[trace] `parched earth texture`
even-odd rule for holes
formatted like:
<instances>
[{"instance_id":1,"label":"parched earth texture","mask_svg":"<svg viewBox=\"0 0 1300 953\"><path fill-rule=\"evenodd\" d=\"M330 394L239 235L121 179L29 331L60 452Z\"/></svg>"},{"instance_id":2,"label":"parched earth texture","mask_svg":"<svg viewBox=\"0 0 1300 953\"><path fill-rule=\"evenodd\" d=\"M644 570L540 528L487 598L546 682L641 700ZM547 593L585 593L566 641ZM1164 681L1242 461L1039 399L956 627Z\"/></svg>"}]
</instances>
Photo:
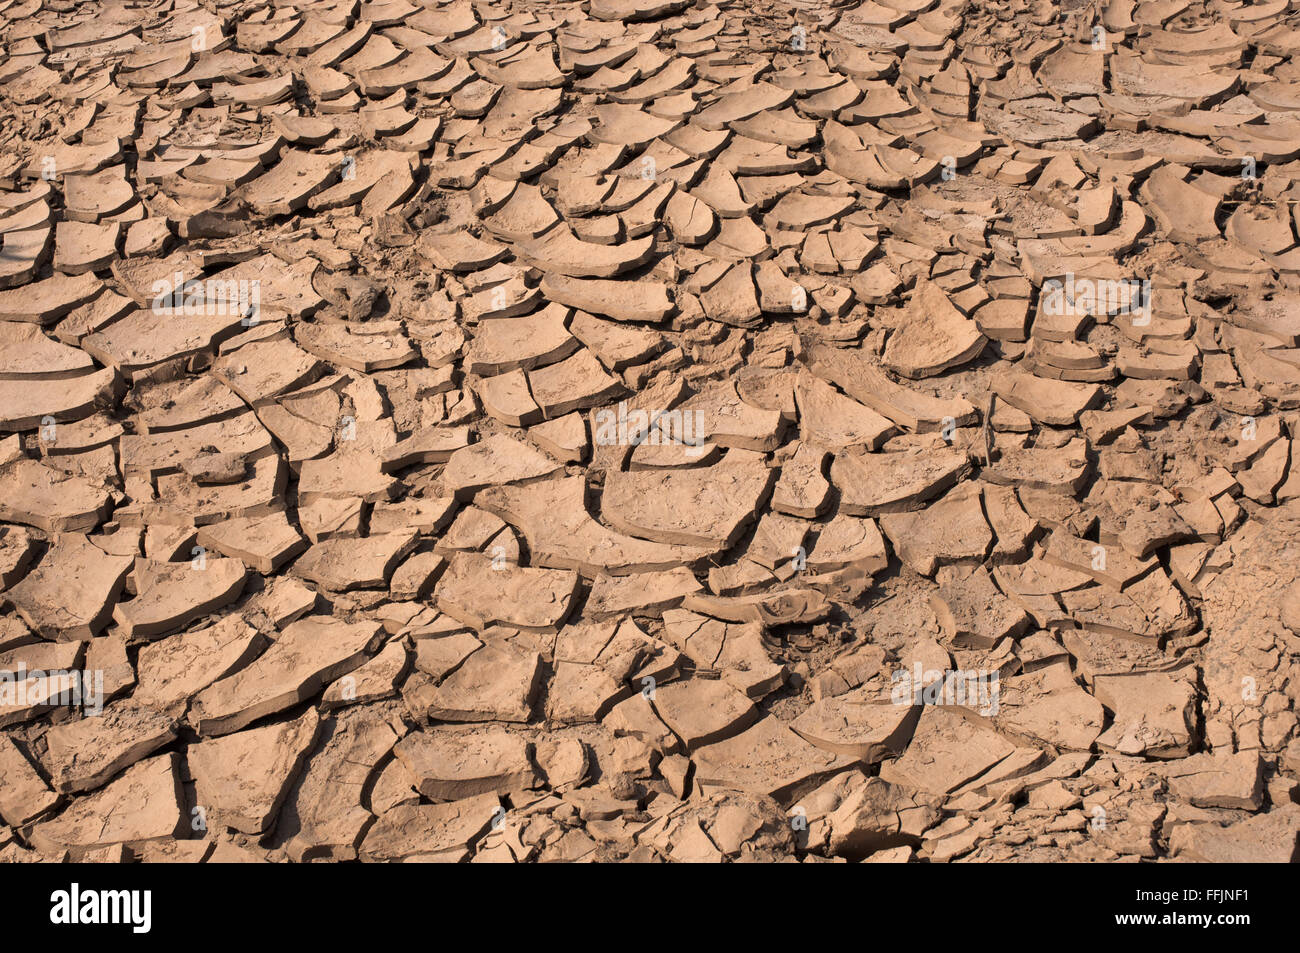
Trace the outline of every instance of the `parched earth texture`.
<instances>
[{"instance_id":1,"label":"parched earth texture","mask_svg":"<svg viewBox=\"0 0 1300 953\"><path fill-rule=\"evenodd\" d=\"M827 2L355 0L0 1L0 858L7 861L290 861L1293 861L1300 820L1300 585L1300 2L878 0Z\"/></svg>"}]
</instances>

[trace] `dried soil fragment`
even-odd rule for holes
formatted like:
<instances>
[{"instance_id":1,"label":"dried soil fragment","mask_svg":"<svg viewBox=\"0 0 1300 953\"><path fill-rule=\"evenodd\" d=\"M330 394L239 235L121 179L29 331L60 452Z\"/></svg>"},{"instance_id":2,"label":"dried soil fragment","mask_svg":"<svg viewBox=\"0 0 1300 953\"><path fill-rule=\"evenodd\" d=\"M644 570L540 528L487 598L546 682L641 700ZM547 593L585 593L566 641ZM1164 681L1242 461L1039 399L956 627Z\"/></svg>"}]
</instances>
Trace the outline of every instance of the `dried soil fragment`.
<instances>
[{"instance_id":1,"label":"dried soil fragment","mask_svg":"<svg viewBox=\"0 0 1300 953\"><path fill-rule=\"evenodd\" d=\"M169 753L138 763L106 787L74 802L55 818L36 824L30 832L31 844L46 855L68 850L77 855L93 849L118 845L134 847L175 838L188 828L188 818L184 813L177 754Z\"/></svg>"},{"instance_id":2,"label":"dried soil fragment","mask_svg":"<svg viewBox=\"0 0 1300 953\"><path fill-rule=\"evenodd\" d=\"M986 340L973 321L966 318L956 309L938 286L928 281L919 282L907 307L898 315L896 327L887 342L884 359L888 367L905 377L916 379L933 376L974 359L984 348Z\"/></svg>"},{"instance_id":3,"label":"dried soil fragment","mask_svg":"<svg viewBox=\"0 0 1300 953\"><path fill-rule=\"evenodd\" d=\"M52 534L86 533L98 526L110 512L110 495L87 480L56 470L29 459L21 459L7 465L0 473L0 519L36 527Z\"/></svg>"},{"instance_id":4,"label":"dried soil fragment","mask_svg":"<svg viewBox=\"0 0 1300 953\"><path fill-rule=\"evenodd\" d=\"M328 590L342 592L358 589L387 588L395 568L414 548L417 537L413 531L407 530L358 539L340 538L325 539L315 543L293 564L294 573Z\"/></svg>"},{"instance_id":5,"label":"dried soil fragment","mask_svg":"<svg viewBox=\"0 0 1300 953\"><path fill-rule=\"evenodd\" d=\"M912 511L955 484L969 471L970 465L965 453L955 450L935 450L927 454L855 452L851 450L837 456L831 466L831 481L841 492L841 512L852 516L875 516L880 514Z\"/></svg>"},{"instance_id":6,"label":"dried soil fragment","mask_svg":"<svg viewBox=\"0 0 1300 953\"><path fill-rule=\"evenodd\" d=\"M55 788L62 792L80 792L100 787L124 769L176 738L175 721L154 710L125 703L107 706L100 714L89 714L78 721L55 726L45 736L47 753L43 761Z\"/></svg>"},{"instance_id":7,"label":"dried soil fragment","mask_svg":"<svg viewBox=\"0 0 1300 953\"><path fill-rule=\"evenodd\" d=\"M136 559L132 575L136 591L135 599L118 604L113 617L125 635L137 639L157 637L179 628L236 600L242 591L248 571L237 559L205 559L200 562L166 563L143 559Z\"/></svg>"},{"instance_id":8,"label":"dried soil fragment","mask_svg":"<svg viewBox=\"0 0 1300 953\"><path fill-rule=\"evenodd\" d=\"M248 834L260 834L270 828L316 740L320 725L316 711L310 710L296 720L272 724L202 741L188 747L187 761L195 786L195 799L215 821Z\"/></svg>"},{"instance_id":9,"label":"dried soil fragment","mask_svg":"<svg viewBox=\"0 0 1300 953\"><path fill-rule=\"evenodd\" d=\"M1098 676L1095 680L1097 699L1114 714L1113 725L1097 740L1102 749L1126 755L1162 758L1186 757L1197 736L1195 685L1185 677L1166 673Z\"/></svg>"},{"instance_id":10,"label":"dried soil fragment","mask_svg":"<svg viewBox=\"0 0 1300 953\"><path fill-rule=\"evenodd\" d=\"M767 497L775 480L775 473L759 463L724 463L718 466L665 473L646 471L611 474L602 497L602 514L615 529L655 542L726 549L735 543L744 527Z\"/></svg>"},{"instance_id":11,"label":"dried soil fragment","mask_svg":"<svg viewBox=\"0 0 1300 953\"><path fill-rule=\"evenodd\" d=\"M259 654L266 640L239 616L227 616L210 627L161 639L141 647L137 657L138 683L132 697L134 701L174 715L183 713L190 698L205 687L245 666Z\"/></svg>"},{"instance_id":12,"label":"dried soil fragment","mask_svg":"<svg viewBox=\"0 0 1300 953\"><path fill-rule=\"evenodd\" d=\"M463 732L444 730L413 732L396 745L394 752L411 773L421 794L433 800L453 801L488 793L507 794L532 787L537 779L530 756L531 747L522 736L499 729L492 729L463 737Z\"/></svg>"},{"instance_id":13,"label":"dried soil fragment","mask_svg":"<svg viewBox=\"0 0 1300 953\"><path fill-rule=\"evenodd\" d=\"M436 600L441 610L481 631L498 624L522 628L552 630L559 626L569 613L578 585L578 575L571 571L520 567L496 555L459 552L451 556L446 570L437 583Z\"/></svg>"},{"instance_id":14,"label":"dried soil fragment","mask_svg":"<svg viewBox=\"0 0 1300 953\"><path fill-rule=\"evenodd\" d=\"M343 723L331 720L321 723L321 741L285 800L275 826L277 837L285 839L289 856L299 862L315 859L354 860L365 829L373 819L365 798L367 787L377 773L377 767L390 751L397 738L391 726L381 720L366 720Z\"/></svg>"},{"instance_id":15,"label":"dried soil fragment","mask_svg":"<svg viewBox=\"0 0 1300 953\"><path fill-rule=\"evenodd\" d=\"M485 834L502 810L497 795L485 794L479 796L438 804L400 804L383 813L366 834L358 852L362 861L381 862L405 861L412 862L458 862L466 856L469 847Z\"/></svg>"},{"instance_id":16,"label":"dried soil fragment","mask_svg":"<svg viewBox=\"0 0 1300 953\"><path fill-rule=\"evenodd\" d=\"M932 705L925 705L907 749L901 757L882 766L880 778L888 782L939 795L951 792L980 776L1013 753L1016 747L998 734L959 712Z\"/></svg>"},{"instance_id":17,"label":"dried soil fragment","mask_svg":"<svg viewBox=\"0 0 1300 953\"><path fill-rule=\"evenodd\" d=\"M190 719L201 735L222 735L237 731L263 717L285 709L313 695L327 683L360 665L375 643L380 631L378 624L365 622L349 623L326 617L313 617L294 622L284 629L271 647L251 664L203 689L194 699Z\"/></svg>"},{"instance_id":18,"label":"dried soil fragment","mask_svg":"<svg viewBox=\"0 0 1300 953\"><path fill-rule=\"evenodd\" d=\"M483 721L526 722L531 716L541 680L541 661L537 653L520 650L508 644L492 643L473 653L432 691L427 716L442 721L460 722Z\"/></svg>"},{"instance_id":19,"label":"dried soil fragment","mask_svg":"<svg viewBox=\"0 0 1300 953\"><path fill-rule=\"evenodd\" d=\"M61 534L56 536L38 565L20 582L6 592L5 597L34 632L46 638L73 641L87 641L108 623L133 562L131 556L115 556L105 553L87 537L77 534Z\"/></svg>"},{"instance_id":20,"label":"dried soil fragment","mask_svg":"<svg viewBox=\"0 0 1300 953\"><path fill-rule=\"evenodd\" d=\"M901 753L910 738L920 714L920 707L877 703L845 697L820 699L792 723L792 728L805 740L818 747L837 754L848 755L867 763L875 763Z\"/></svg>"},{"instance_id":21,"label":"dried soil fragment","mask_svg":"<svg viewBox=\"0 0 1300 953\"><path fill-rule=\"evenodd\" d=\"M725 740L701 748L691 756L696 766L695 781L699 783L773 797L782 804L792 801L800 791L813 787L821 780L851 763L852 758L827 752L808 744L793 731L774 717L767 716L746 730Z\"/></svg>"},{"instance_id":22,"label":"dried soil fragment","mask_svg":"<svg viewBox=\"0 0 1300 953\"><path fill-rule=\"evenodd\" d=\"M0 739L0 766L3 770L3 782L0 786L0 816L11 826L18 827L42 815L57 803L58 797L47 785L35 768L10 737L6 735Z\"/></svg>"}]
</instances>

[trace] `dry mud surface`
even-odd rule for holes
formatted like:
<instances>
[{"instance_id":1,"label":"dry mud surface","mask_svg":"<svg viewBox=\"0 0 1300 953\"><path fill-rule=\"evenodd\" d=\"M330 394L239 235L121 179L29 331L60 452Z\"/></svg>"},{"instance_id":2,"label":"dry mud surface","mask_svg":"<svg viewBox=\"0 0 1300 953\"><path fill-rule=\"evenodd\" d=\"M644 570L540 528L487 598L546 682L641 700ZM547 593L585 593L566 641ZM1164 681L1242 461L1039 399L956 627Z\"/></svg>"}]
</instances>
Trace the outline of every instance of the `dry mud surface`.
<instances>
[{"instance_id":1,"label":"dry mud surface","mask_svg":"<svg viewBox=\"0 0 1300 953\"><path fill-rule=\"evenodd\" d=\"M1290 861L1297 852L1300 654L1300 5L1294 1L723 3L623 0L577 3L0 0L0 859L8 861Z\"/></svg>"}]
</instances>

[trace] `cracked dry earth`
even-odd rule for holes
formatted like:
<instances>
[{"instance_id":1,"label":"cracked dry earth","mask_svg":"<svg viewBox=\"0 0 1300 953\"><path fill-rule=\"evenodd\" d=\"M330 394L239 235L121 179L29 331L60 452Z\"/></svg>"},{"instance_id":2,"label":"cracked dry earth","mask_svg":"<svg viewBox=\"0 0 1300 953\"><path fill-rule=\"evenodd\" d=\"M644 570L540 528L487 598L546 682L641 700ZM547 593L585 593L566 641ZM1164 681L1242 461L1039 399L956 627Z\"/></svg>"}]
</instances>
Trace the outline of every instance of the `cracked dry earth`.
<instances>
[{"instance_id":1,"label":"cracked dry earth","mask_svg":"<svg viewBox=\"0 0 1300 953\"><path fill-rule=\"evenodd\" d=\"M882 0L856 4L594 0L584 3L0 0L0 601L0 858L9 861L1148 861L1290 861L1296 853L1300 764L1300 244L1300 4L1113 0L1104 4Z\"/></svg>"}]
</instances>

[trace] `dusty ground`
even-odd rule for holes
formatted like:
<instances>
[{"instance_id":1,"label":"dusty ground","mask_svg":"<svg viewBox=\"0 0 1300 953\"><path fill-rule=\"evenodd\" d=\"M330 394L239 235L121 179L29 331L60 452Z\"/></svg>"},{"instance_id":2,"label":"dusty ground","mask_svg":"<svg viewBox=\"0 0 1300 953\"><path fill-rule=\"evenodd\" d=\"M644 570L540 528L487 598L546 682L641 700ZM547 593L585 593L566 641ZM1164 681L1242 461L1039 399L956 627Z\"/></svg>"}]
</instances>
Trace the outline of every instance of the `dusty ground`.
<instances>
[{"instance_id":1,"label":"dusty ground","mask_svg":"<svg viewBox=\"0 0 1300 953\"><path fill-rule=\"evenodd\" d=\"M1293 860L1300 767L1300 251L1293 219L1300 177L1300 4L943 2L689 4L681 0L91 3L0 0L0 817L3 860L884 861Z\"/></svg>"}]
</instances>

